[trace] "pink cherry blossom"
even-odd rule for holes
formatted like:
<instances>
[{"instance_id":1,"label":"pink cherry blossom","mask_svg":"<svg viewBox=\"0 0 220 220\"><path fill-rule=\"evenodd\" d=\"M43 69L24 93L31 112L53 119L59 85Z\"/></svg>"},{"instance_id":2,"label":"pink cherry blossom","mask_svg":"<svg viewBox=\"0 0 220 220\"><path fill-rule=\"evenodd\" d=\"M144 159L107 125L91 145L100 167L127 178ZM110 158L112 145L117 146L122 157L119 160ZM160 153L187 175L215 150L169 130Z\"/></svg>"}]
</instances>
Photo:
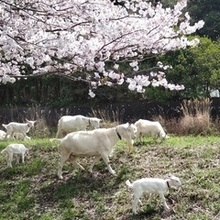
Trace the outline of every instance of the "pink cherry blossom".
<instances>
[{"instance_id":1,"label":"pink cherry blossom","mask_svg":"<svg viewBox=\"0 0 220 220\"><path fill-rule=\"evenodd\" d=\"M160 54L170 50L174 50L190 46L194 46L199 43L198 39L189 40L186 36L203 27L204 22L200 21L191 25L189 13L182 14L183 9L187 6L187 0L181 0L172 8L164 8L159 2L156 7L146 0L124 0L122 5L114 5L112 1L108 0L67 0L63 1L57 0L30 0L20 1L8 0L1 2L0 9L0 38L1 52L0 57L1 61L0 78L2 83L15 82L15 79L27 77L24 66L29 65L35 75L51 74L70 75L81 72L91 76L82 80L87 80L89 84L95 77L96 83L95 88L100 85L112 85L116 82L119 86L127 82L129 90L135 90L139 92L144 92L144 88L150 85L155 86L165 86L170 89L185 89L180 85L170 85L165 80L165 74L162 80L157 81L155 77L152 82L142 76L138 78L138 72L140 68L138 65L144 54ZM137 74L133 76L133 80L119 72L122 61L128 61L132 70ZM94 93L90 88L89 95L94 98ZM166 67L163 63L161 67Z\"/></svg>"}]
</instances>

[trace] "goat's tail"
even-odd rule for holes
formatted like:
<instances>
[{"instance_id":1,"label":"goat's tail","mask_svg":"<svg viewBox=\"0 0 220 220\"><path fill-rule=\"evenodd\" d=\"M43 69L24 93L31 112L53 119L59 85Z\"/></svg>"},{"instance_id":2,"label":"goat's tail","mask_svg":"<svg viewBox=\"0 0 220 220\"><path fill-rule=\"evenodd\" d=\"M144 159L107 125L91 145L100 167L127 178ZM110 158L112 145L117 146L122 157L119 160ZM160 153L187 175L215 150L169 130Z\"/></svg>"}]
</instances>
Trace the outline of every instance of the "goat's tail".
<instances>
[{"instance_id":1,"label":"goat's tail","mask_svg":"<svg viewBox=\"0 0 220 220\"><path fill-rule=\"evenodd\" d=\"M7 125L6 124L2 124L2 125L7 131Z\"/></svg>"},{"instance_id":2,"label":"goat's tail","mask_svg":"<svg viewBox=\"0 0 220 220\"><path fill-rule=\"evenodd\" d=\"M125 182L128 187L129 188L133 188L133 184L128 180Z\"/></svg>"},{"instance_id":3,"label":"goat's tail","mask_svg":"<svg viewBox=\"0 0 220 220\"><path fill-rule=\"evenodd\" d=\"M6 151L6 149L3 149L1 152L1 154L4 154Z\"/></svg>"},{"instance_id":4,"label":"goat's tail","mask_svg":"<svg viewBox=\"0 0 220 220\"><path fill-rule=\"evenodd\" d=\"M60 144L61 140L61 139L56 138L52 138L48 140L50 140L50 142L58 144Z\"/></svg>"}]
</instances>

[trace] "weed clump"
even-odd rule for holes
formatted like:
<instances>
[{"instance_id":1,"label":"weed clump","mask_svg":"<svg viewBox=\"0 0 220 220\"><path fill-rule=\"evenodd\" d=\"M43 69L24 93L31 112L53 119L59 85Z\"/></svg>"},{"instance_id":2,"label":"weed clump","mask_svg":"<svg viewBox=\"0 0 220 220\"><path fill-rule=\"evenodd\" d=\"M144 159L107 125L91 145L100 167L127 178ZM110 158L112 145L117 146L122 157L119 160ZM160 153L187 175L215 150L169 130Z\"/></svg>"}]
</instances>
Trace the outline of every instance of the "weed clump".
<instances>
[{"instance_id":1,"label":"weed clump","mask_svg":"<svg viewBox=\"0 0 220 220\"><path fill-rule=\"evenodd\" d=\"M215 124L212 122L210 111L211 113L211 101L208 99L200 100L196 99L194 100L187 100L183 101L183 103L181 107L181 110L183 115L181 118L177 119L172 119L165 122L167 130L175 135L206 135L211 134L214 129Z\"/></svg>"}]
</instances>

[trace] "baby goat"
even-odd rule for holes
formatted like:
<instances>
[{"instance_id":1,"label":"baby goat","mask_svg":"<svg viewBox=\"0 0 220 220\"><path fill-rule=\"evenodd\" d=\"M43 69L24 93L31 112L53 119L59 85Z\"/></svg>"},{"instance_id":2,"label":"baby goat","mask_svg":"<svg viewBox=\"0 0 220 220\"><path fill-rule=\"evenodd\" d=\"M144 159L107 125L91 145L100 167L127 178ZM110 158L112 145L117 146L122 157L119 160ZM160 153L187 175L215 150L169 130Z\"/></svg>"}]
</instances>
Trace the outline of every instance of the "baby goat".
<instances>
[{"instance_id":1,"label":"baby goat","mask_svg":"<svg viewBox=\"0 0 220 220\"><path fill-rule=\"evenodd\" d=\"M179 178L173 175L168 175L170 176L166 179L154 178L145 178L139 179L135 181L132 183L128 180L126 181L126 185L133 190L134 194L134 196L132 204L132 210L135 215L137 212L137 207L139 201L141 204L140 197L145 193L154 193L159 195L162 201L165 208L165 209L169 210L169 208L166 202L164 195L165 194L168 192L169 188L178 188L181 186L181 182Z\"/></svg>"},{"instance_id":2,"label":"baby goat","mask_svg":"<svg viewBox=\"0 0 220 220\"><path fill-rule=\"evenodd\" d=\"M32 138L26 135L25 137L22 133L14 133L13 138L19 140L29 140Z\"/></svg>"},{"instance_id":3,"label":"baby goat","mask_svg":"<svg viewBox=\"0 0 220 220\"><path fill-rule=\"evenodd\" d=\"M7 131L5 137L5 139L10 138L14 138L14 134L17 133L21 133L23 136L25 140L26 135L29 131L32 126L33 128L36 121L32 121L26 120L26 123L11 122L8 124L2 124L2 125Z\"/></svg>"},{"instance_id":4,"label":"baby goat","mask_svg":"<svg viewBox=\"0 0 220 220\"><path fill-rule=\"evenodd\" d=\"M2 130L0 130L0 140L4 140L5 138L6 132Z\"/></svg>"},{"instance_id":5,"label":"baby goat","mask_svg":"<svg viewBox=\"0 0 220 220\"><path fill-rule=\"evenodd\" d=\"M23 164L24 162L24 158L27 153L28 155L29 149L27 148L22 144L11 144L6 147L6 148L1 151L2 154L5 153L7 154L7 159L6 157L7 162L7 166L9 167L13 167L12 166L13 155L16 154L18 155L17 159L17 163L19 163L19 157L21 154L22 162Z\"/></svg>"}]
</instances>

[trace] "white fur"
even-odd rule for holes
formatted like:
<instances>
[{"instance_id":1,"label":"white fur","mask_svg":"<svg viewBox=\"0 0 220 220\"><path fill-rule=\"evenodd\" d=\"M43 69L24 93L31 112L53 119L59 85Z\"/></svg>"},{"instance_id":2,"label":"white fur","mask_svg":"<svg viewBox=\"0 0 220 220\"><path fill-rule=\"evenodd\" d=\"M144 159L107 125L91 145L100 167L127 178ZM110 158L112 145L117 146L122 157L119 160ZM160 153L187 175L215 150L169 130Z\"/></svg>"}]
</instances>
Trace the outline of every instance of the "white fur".
<instances>
[{"instance_id":1,"label":"white fur","mask_svg":"<svg viewBox=\"0 0 220 220\"><path fill-rule=\"evenodd\" d=\"M14 136L13 137L18 140L29 140L32 138L26 135L25 136L21 133L16 133L18 132L14 133Z\"/></svg>"},{"instance_id":2,"label":"white fur","mask_svg":"<svg viewBox=\"0 0 220 220\"><path fill-rule=\"evenodd\" d=\"M61 154L61 158L60 165L58 171L58 175L61 180L62 178L62 170L64 163L69 159L73 165L80 168L84 170L84 169L77 161L77 157L91 156L95 156L95 158L89 169L91 173L95 163L101 158L103 159L107 166L110 173L115 175L115 171L111 167L109 163L109 155L111 155L113 148L120 139L120 138L126 140L129 144L136 136L136 127L132 124L125 123L127 124L122 124L112 128L101 128L90 131L82 131L74 132L70 133L61 139L54 139L59 141L60 144L59 149Z\"/></svg>"},{"instance_id":3,"label":"white fur","mask_svg":"<svg viewBox=\"0 0 220 220\"><path fill-rule=\"evenodd\" d=\"M135 122L135 126L137 127L137 138L140 138L140 140L142 136L150 136L154 138L155 139L160 138L161 141L169 137L166 134L166 133L159 122L157 121L151 121L143 119L139 119L139 120Z\"/></svg>"},{"instance_id":4,"label":"white fur","mask_svg":"<svg viewBox=\"0 0 220 220\"><path fill-rule=\"evenodd\" d=\"M32 121L26 120L26 123L11 122L8 124L2 124L3 127L7 130L6 132L5 139L8 138L14 138L14 134L17 133L21 133L23 135L24 139L27 135L26 135L29 131L32 126L33 128L36 121Z\"/></svg>"},{"instance_id":5,"label":"white fur","mask_svg":"<svg viewBox=\"0 0 220 220\"><path fill-rule=\"evenodd\" d=\"M0 130L0 140L4 140L6 135L6 132L2 130Z\"/></svg>"},{"instance_id":6,"label":"white fur","mask_svg":"<svg viewBox=\"0 0 220 220\"><path fill-rule=\"evenodd\" d=\"M101 119L94 117L88 117L80 115L71 116L69 115L65 115L67 116L62 116L58 122L58 130L56 134L56 139L62 133L69 133L75 131L86 130L86 128L90 126L95 129L95 128L99 128L100 126Z\"/></svg>"},{"instance_id":7,"label":"white fur","mask_svg":"<svg viewBox=\"0 0 220 220\"><path fill-rule=\"evenodd\" d=\"M140 197L145 193L154 193L159 195L163 203L165 209L169 210L169 208L167 204L164 196L168 191L168 183L171 188L177 188L181 186L181 182L179 178L173 175L170 175L167 179L155 178L145 178L139 179L135 181L132 183L128 180L126 181L126 185L133 190L134 194L134 196L132 204L132 210L135 215L137 212L137 207L139 201L141 204Z\"/></svg>"},{"instance_id":8,"label":"white fur","mask_svg":"<svg viewBox=\"0 0 220 220\"><path fill-rule=\"evenodd\" d=\"M23 144L11 144L6 147L6 148L1 151L2 154L6 153L7 155L6 159L7 163L8 168L9 167L13 167L12 166L13 155L16 154L22 158L22 163L24 163L24 158L27 153L28 155L28 150L30 149L26 148ZM19 163L19 157L17 157L17 163Z\"/></svg>"}]
</instances>

